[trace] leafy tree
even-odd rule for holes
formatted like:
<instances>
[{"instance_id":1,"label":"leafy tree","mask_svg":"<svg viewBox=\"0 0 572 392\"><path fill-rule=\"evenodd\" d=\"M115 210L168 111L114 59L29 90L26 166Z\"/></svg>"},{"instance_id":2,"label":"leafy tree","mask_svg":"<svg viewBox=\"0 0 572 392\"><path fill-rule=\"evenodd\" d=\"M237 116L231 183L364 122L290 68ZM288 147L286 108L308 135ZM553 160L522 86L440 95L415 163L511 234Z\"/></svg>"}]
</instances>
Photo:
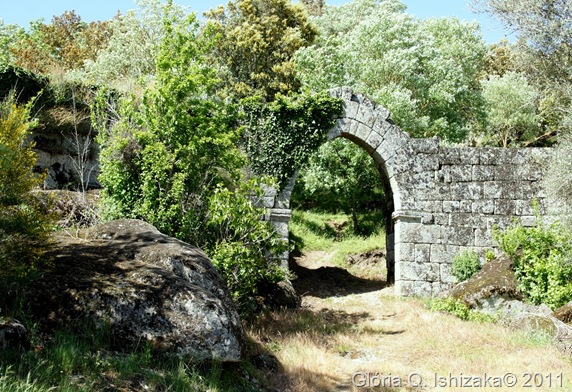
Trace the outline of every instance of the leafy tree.
<instances>
[{"instance_id":1,"label":"leafy tree","mask_svg":"<svg viewBox=\"0 0 572 392\"><path fill-rule=\"evenodd\" d=\"M569 114L572 97L572 7L568 1L564 0L547 1L527 0L474 0L473 2L477 8L493 15L509 28L514 30L518 35L518 53L517 60L519 69L526 74L530 82L541 91L543 100L540 104L542 115L549 129L562 131L567 122L563 120Z\"/></svg>"},{"instance_id":2,"label":"leafy tree","mask_svg":"<svg viewBox=\"0 0 572 392\"><path fill-rule=\"evenodd\" d=\"M539 94L534 87L530 85L524 75L513 72L509 72L501 76L491 75L488 79L481 82L483 86L483 95L489 107L486 135L493 144L499 145L505 148L519 145L521 141L533 139L540 132L539 117L536 112L536 101Z\"/></svg>"},{"instance_id":3,"label":"leafy tree","mask_svg":"<svg viewBox=\"0 0 572 392\"><path fill-rule=\"evenodd\" d=\"M87 60L85 68L75 76L79 79L92 84L108 85L120 91L132 91L141 79L155 76L157 57L160 51L160 46L167 33L163 21L164 17L170 19L173 26L185 26L187 13L184 7L178 5L173 2L164 3L159 0L137 0L138 9L129 11L124 15L119 15L110 22L110 29L113 33L110 37L107 46L99 52L96 58Z\"/></svg>"},{"instance_id":4,"label":"leafy tree","mask_svg":"<svg viewBox=\"0 0 572 392\"><path fill-rule=\"evenodd\" d=\"M238 0L229 2L226 9L221 6L206 13L208 18L206 30L211 34L216 34L219 38L213 49L213 61L221 66L227 94L233 94L241 98L255 95L271 102L277 93L285 94L299 89L300 83L296 76L293 57L297 50L312 43L316 34L314 27L308 22L304 8L287 0Z\"/></svg>"},{"instance_id":5,"label":"leafy tree","mask_svg":"<svg viewBox=\"0 0 572 392\"><path fill-rule=\"evenodd\" d=\"M51 24L46 24L39 20L31 23L30 32L23 35L9 47L16 65L41 73L49 73L59 71L68 71L74 69L81 68L86 60L95 58L100 50L106 46L111 30L108 22L93 22L87 23L82 21L80 16L73 11L67 11L60 16L54 16Z\"/></svg>"},{"instance_id":6,"label":"leafy tree","mask_svg":"<svg viewBox=\"0 0 572 392\"><path fill-rule=\"evenodd\" d=\"M517 56L517 49L505 39L497 43L490 45L485 56L481 79L485 79L490 75L504 76L508 72L512 71L516 72L518 71Z\"/></svg>"},{"instance_id":7,"label":"leafy tree","mask_svg":"<svg viewBox=\"0 0 572 392\"><path fill-rule=\"evenodd\" d=\"M36 161L36 154L32 151L33 143L27 143L30 129L35 125L29 119L31 104L23 106L15 104L14 96L10 95L0 102L0 179L0 246L0 283L5 284L16 277L22 277L27 275L43 265L46 261L42 256L48 241L48 236L52 221L45 207L29 192L34 188L41 185L43 177L32 172Z\"/></svg>"},{"instance_id":8,"label":"leafy tree","mask_svg":"<svg viewBox=\"0 0 572 392\"><path fill-rule=\"evenodd\" d=\"M251 311L259 280L283 280L285 272L266 261L266 256L283 250L277 235L267 222L261 222L262 211L253 207L250 194L260 188L256 182L240 186L240 170L247 162L236 146L239 137L236 106L224 103L215 93L219 83L214 71L207 63L204 50L210 44L198 35L198 22L193 14L187 16L185 24L179 22L175 14L166 9L162 28L164 32L157 57L155 70L156 80L146 85L141 100L134 94L120 103L120 119L107 130L100 97L93 117L100 119L101 169L100 182L104 186L103 201L104 213L109 218L127 217L144 219L166 233L203 248L210 256L225 278L241 310Z\"/></svg>"},{"instance_id":9,"label":"leafy tree","mask_svg":"<svg viewBox=\"0 0 572 392\"><path fill-rule=\"evenodd\" d=\"M486 50L476 23L461 22L453 18L419 20L405 13L405 6L397 0L358 0L339 7L329 7L322 16L311 19L316 23L320 34L314 45L299 50L296 57L300 78L304 84L316 90L338 86L348 85L368 95L391 110L393 120L404 130L417 137L439 136L450 141L462 141L474 124L482 122L485 113L478 80Z\"/></svg>"},{"instance_id":10,"label":"leafy tree","mask_svg":"<svg viewBox=\"0 0 572 392\"><path fill-rule=\"evenodd\" d=\"M13 61L12 54L9 48L11 43L18 40L25 32L23 28L17 25L11 24L5 24L1 18L0 21L0 65L4 65L12 64Z\"/></svg>"},{"instance_id":11,"label":"leafy tree","mask_svg":"<svg viewBox=\"0 0 572 392\"><path fill-rule=\"evenodd\" d=\"M353 228L355 233L361 233L361 229L357 214L362 210L362 204L378 201L384 197L380 188L381 183L379 173L373 159L362 149L353 143L343 139L336 139L322 145L317 152L311 156L308 162L301 171L297 179L296 197L298 202L311 202L316 207L339 209L352 216Z\"/></svg>"}]
</instances>

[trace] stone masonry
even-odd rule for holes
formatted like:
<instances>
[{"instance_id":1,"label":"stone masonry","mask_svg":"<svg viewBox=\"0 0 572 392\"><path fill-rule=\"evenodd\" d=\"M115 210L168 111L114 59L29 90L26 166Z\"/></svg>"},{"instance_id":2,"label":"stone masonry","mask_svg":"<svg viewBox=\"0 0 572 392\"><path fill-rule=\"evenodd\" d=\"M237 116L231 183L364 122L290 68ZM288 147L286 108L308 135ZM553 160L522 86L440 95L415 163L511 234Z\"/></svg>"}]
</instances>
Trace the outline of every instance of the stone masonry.
<instances>
[{"instance_id":1,"label":"stone masonry","mask_svg":"<svg viewBox=\"0 0 572 392\"><path fill-rule=\"evenodd\" d=\"M505 228L515 220L526 226L536 225L533 204L533 199L538 201L540 213L546 213L549 204L541 188L541 181L544 169L552 154L552 150L547 148L508 149L496 148L457 148L442 146L439 139L412 139L389 119L390 112L366 97L347 88L331 89L331 95L344 100L344 112L329 133L329 138L344 137L361 146L373 157L379 169L387 200L386 242L388 258L388 279L395 281L395 293L402 296L419 295L435 295L452 286L456 282L450 271L452 260L460 251L473 250L483 258L486 250L497 250L492 234L493 227ZM276 222L280 232L287 238L287 224L290 217L289 195L295 179L282 195L272 195L265 205L272 208L269 219Z\"/></svg>"}]
</instances>

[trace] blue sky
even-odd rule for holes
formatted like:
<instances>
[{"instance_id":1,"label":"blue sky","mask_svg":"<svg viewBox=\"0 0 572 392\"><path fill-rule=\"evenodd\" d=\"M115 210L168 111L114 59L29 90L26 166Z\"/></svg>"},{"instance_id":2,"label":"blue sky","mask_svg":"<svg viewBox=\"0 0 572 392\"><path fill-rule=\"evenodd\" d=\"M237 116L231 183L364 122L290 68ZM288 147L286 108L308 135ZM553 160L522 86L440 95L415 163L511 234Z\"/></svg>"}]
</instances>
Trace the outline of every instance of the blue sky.
<instances>
[{"instance_id":1,"label":"blue sky","mask_svg":"<svg viewBox=\"0 0 572 392\"><path fill-rule=\"evenodd\" d=\"M107 20L111 18L120 10L123 14L126 10L135 8L134 0L0 0L4 4L0 5L0 17L6 24L16 24L27 27L30 21L42 18L49 22L54 15L60 15L67 10L75 10L85 21L100 20ZM449 16L454 16L466 20L476 20L480 22L484 38L487 43L497 42L507 34L497 22L485 15L473 13L468 5L469 0L400 0L408 6L407 12L421 18ZM199 14L219 4L226 4L226 0L210 0L206 1L188 0L175 0L180 5L189 6L191 10L199 11ZM328 5L339 5L349 2L348 0L325 0Z\"/></svg>"}]
</instances>

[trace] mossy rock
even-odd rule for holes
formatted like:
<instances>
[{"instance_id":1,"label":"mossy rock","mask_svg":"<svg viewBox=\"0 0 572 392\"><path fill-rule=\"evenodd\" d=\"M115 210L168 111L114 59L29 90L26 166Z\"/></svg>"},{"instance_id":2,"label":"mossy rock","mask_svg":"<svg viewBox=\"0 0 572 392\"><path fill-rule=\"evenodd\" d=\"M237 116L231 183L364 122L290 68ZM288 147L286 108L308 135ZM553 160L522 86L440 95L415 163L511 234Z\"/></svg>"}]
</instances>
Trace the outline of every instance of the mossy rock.
<instances>
[{"instance_id":1,"label":"mossy rock","mask_svg":"<svg viewBox=\"0 0 572 392\"><path fill-rule=\"evenodd\" d=\"M449 293L450 296L461 301L471 308L480 307L486 299L493 297L502 297L508 300L523 300L523 295L518 286L513 267L513 262L507 256L503 256L487 263L486 263L478 273L468 280L453 287Z\"/></svg>"}]
</instances>

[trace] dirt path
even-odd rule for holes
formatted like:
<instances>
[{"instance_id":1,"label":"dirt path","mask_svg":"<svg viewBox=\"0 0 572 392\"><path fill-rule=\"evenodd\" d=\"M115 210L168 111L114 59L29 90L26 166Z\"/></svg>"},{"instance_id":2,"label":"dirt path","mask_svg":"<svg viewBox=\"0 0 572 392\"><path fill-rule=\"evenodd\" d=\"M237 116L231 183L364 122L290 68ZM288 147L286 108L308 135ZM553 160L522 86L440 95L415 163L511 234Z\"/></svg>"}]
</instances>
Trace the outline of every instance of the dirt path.
<instances>
[{"instance_id":1,"label":"dirt path","mask_svg":"<svg viewBox=\"0 0 572 392\"><path fill-rule=\"evenodd\" d=\"M572 361L558 352L546 337L508 329L498 324L466 322L450 315L429 311L421 300L397 298L383 280L368 279L353 275L331 263L331 254L324 252L312 252L294 259L291 267L298 277L293 283L298 292L303 295L301 308L294 311L276 312L267 320L253 327L250 333L275 355L283 367L282 371L268 376L279 391L303 392L334 391L457 391L466 389L459 383L471 381L471 390L543 390L572 391ZM526 388L527 373L542 375L543 385L538 388ZM508 373L517 376L517 385L509 388L503 379ZM496 379L500 379L503 387L493 387ZM475 387L479 382L486 387Z\"/></svg>"}]
</instances>

